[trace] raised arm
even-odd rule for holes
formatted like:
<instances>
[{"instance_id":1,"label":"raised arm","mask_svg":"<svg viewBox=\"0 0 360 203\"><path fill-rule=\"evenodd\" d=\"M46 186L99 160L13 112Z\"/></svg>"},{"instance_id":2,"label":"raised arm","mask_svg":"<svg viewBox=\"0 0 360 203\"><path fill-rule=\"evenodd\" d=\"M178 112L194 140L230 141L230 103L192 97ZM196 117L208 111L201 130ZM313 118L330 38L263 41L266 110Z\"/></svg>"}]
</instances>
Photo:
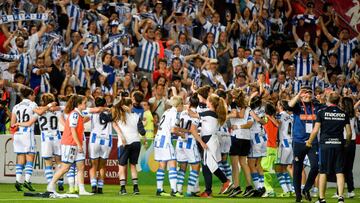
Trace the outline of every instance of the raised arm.
<instances>
[{"instance_id":1,"label":"raised arm","mask_svg":"<svg viewBox=\"0 0 360 203\"><path fill-rule=\"evenodd\" d=\"M139 31L140 27L139 29L139 23L137 18L135 18L134 32L137 39L139 42L142 38L142 36L140 32Z\"/></svg>"},{"instance_id":2,"label":"raised arm","mask_svg":"<svg viewBox=\"0 0 360 203\"><path fill-rule=\"evenodd\" d=\"M47 26L42 20L41 25L41 27L39 31L36 33L39 39L43 36L46 31L47 27Z\"/></svg>"},{"instance_id":3,"label":"raised arm","mask_svg":"<svg viewBox=\"0 0 360 203\"><path fill-rule=\"evenodd\" d=\"M196 16L198 20L199 20L202 25L204 25L206 23L206 19L204 18L203 14L205 10L205 8L207 4L205 2L201 10L201 12L200 10L197 16Z\"/></svg>"},{"instance_id":4,"label":"raised arm","mask_svg":"<svg viewBox=\"0 0 360 203\"><path fill-rule=\"evenodd\" d=\"M77 56L77 52L80 45L84 42L85 42L86 39L84 35L81 40L76 43L72 49L71 52L72 57L75 58Z\"/></svg>"},{"instance_id":5,"label":"raised arm","mask_svg":"<svg viewBox=\"0 0 360 203\"><path fill-rule=\"evenodd\" d=\"M74 18L71 17L70 19L70 17L68 18L69 20L66 31L65 36L65 44L68 46L70 44L71 40L71 26L74 19Z\"/></svg>"},{"instance_id":6,"label":"raised arm","mask_svg":"<svg viewBox=\"0 0 360 203\"><path fill-rule=\"evenodd\" d=\"M296 32L296 25L293 25L292 27L292 31L295 42L297 42L299 39L300 41L300 39Z\"/></svg>"},{"instance_id":7,"label":"raised arm","mask_svg":"<svg viewBox=\"0 0 360 203\"><path fill-rule=\"evenodd\" d=\"M320 16L320 21L319 19L321 27L324 34L326 36L330 42L333 42L334 38L328 31L325 25L324 24L324 23L321 17Z\"/></svg>"},{"instance_id":8,"label":"raised arm","mask_svg":"<svg viewBox=\"0 0 360 203\"><path fill-rule=\"evenodd\" d=\"M53 64L51 57L52 48L54 43L54 40L51 40L48 46L45 51L45 55L44 53L45 57L44 57L45 59L44 60L45 66L51 66L52 62Z\"/></svg>"},{"instance_id":9,"label":"raised arm","mask_svg":"<svg viewBox=\"0 0 360 203\"><path fill-rule=\"evenodd\" d=\"M292 12L292 7L290 1L291 0L286 0L288 9L285 14L286 18L289 18Z\"/></svg>"},{"instance_id":10,"label":"raised arm","mask_svg":"<svg viewBox=\"0 0 360 203\"><path fill-rule=\"evenodd\" d=\"M300 99L300 95L302 94L303 90L300 90L299 93L288 102L288 106L292 108L293 108Z\"/></svg>"}]
</instances>

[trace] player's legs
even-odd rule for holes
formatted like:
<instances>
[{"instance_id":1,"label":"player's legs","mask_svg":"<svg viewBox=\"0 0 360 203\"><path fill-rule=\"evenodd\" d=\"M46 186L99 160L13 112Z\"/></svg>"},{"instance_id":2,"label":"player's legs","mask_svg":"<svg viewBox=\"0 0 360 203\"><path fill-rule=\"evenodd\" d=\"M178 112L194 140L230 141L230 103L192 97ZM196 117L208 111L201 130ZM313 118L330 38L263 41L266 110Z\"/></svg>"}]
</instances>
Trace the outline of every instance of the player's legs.
<instances>
[{"instance_id":1,"label":"player's legs","mask_svg":"<svg viewBox=\"0 0 360 203\"><path fill-rule=\"evenodd\" d=\"M232 180L232 173L230 165L227 160L228 156L228 153L222 153L221 155L222 159L220 163L219 162L219 167L223 172L226 175L227 179Z\"/></svg>"},{"instance_id":2,"label":"player's legs","mask_svg":"<svg viewBox=\"0 0 360 203\"><path fill-rule=\"evenodd\" d=\"M319 178L319 198L321 199L325 199L325 195L327 182L327 175L324 173L320 173Z\"/></svg>"},{"instance_id":3,"label":"player's legs","mask_svg":"<svg viewBox=\"0 0 360 203\"><path fill-rule=\"evenodd\" d=\"M106 163L107 159L104 159L100 158L99 161L99 175L97 187L98 187L97 189L97 193L102 194L103 192L104 183L106 175Z\"/></svg>"},{"instance_id":4,"label":"player's legs","mask_svg":"<svg viewBox=\"0 0 360 203\"><path fill-rule=\"evenodd\" d=\"M75 176L76 168L76 164L71 164L71 165L67 173L67 179L69 186L69 193L75 193Z\"/></svg>"},{"instance_id":5,"label":"player's legs","mask_svg":"<svg viewBox=\"0 0 360 203\"><path fill-rule=\"evenodd\" d=\"M239 156L234 155L234 156L231 155L230 157L231 161L232 173L233 185L235 188L239 187L239 173L240 175L239 166Z\"/></svg>"},{"instance_id":6,"label":"player's legs","mask_svg":"<svg viewBox=\"0 0 360 203\"><path fill-rule=\"evenodd\" d=\"M156 173L157 187L157 195L162 196L160 195L169 196L169 194L165 193L163 188L163 184L165 175L165 169L167 165L167 162L165 161L161 161L163 162L159 162L159 167Z\"/></svg>"},{"instance_id":7,"label":"player's legs","mask_svg":"<svg viewBox=\"0 0 360 203\"><path fill-rule=\"evenodd\" d=\"M49 158L44 158L45 166L45 176L48 184L52 179L54 174L53 169L53 158L51 157L47 157Z\"/></svg>"},{"instance_id":8,"label":"player's legs","mask_svg":"<svg viewBox=\"0 0 360 203\"><path fill-rule=\"evenodd\" d=\"M89 171L90 177L90 181L92 189L92 193L96 193L97 192L97 188L98 184L96 173L99 165L99 158L95 158L97 159L91 159L91 167Z\"/></svg>"},{"instance_id":9,"label":"player's legs","mask_svg":"<svg viewBox=\"0 0 360 203\"><path fill-rule=\"evenodd\" d=\"M257 158L256 161L256 171L258 172L259 176L259 188L264 188L264 173L263 169L261 165L261 162L262 158L260 157L261 158Z\"/></svg>"},{"instance_id":10,"label":"player's legs","mask_svg":"<svg viewBox=\"0 0 360 203\"><path fill-rule=\"evenodd\" d=\"M61 153L59 153L59 155L55 155L54 158L56 164L55 171L59 170L59 169L61 165ZM60 191L64 191L64 180L63 175L58 181L58 190Z\"/></svg>"},{"instance_id":11,"label":"player's legs","mask_svg":"<svg viewBox=\"0 0 360 203\"><path fill-rule=\"evenodd\" d=\"M36 190L32 187L31 182L30 180L33 173L33 165L35 154L33 153L27 153L25 157L26 159L25 172L25 176L24 187L30 190L30 191L34 191Z\"/></svg>"},{"instance_id":12,"label":"player's legs","mask_svg":"<svg viewBox=\"0 0 360 203\"><path fill-rule=\"evenodd\" d=\"M251 186L251 172L249 166L247 162L247 156L240 156L239 159L239 161L241 168L243 171L245 175L246 181L247 186Z\"/></svg>"},{"instance_id":13,"label":"player's legs","mask_svg":"<svg viewBox=\"0 0 360 203\"><path fill-rule=\"evenodd\" d=\"M193 196L197 191L196 186L196 182L198 181L200 166L200 164L198 163L194 164L191 164L191 170L189 176L188 183L187 194Z\"/></svg>"},{"instance_id":14,"label":"player's legs","mask_svg":"<svg viewBox=\"0 0 360 203\"><path fill-rule=\"evenodd\" d=\"M248 158L248 165L250 169L252 180L254 184L255 188L256 189L260 188L259 185L259 174L256 167L256 163L257 159L255 158Z\"/></svg>"},{"instance_id":15,"label":"player's legs","mask_svg":"<svg viewBox=\"0 0 360 203\"><path fill-rule=\"evenodd\" d=\"M140 193L138 186L138 173L136 168L136 164L130 164L131 175L132 179L134 196L135 195L141 194Z\"/></svg>"},{"instance_id":16,"label":"player's legs","mask_svg":"<svg viewBox=\"0 0 360 203\"><path fill-rule=\"evenodd\" d=\"M182 194L183 188L185 177L185 175L187 167L187 162L181 162L183 163L179 163L179 170L177 172L177 190L180 194L181 192Z\"/></svg>"},{"instance_id":17,"label":"player's legs","mask_svg":"<svg viewBox=\"0 0 360 203\"><path fill-rule=\"evenodd\" d=\"M82 195L90 195L94 193L89 193L85 190L84 177L85 165L84 160L80 161L77 161L76 164L77 171L77 175L76 175L78 179L79 189L79 194Z\"/></svg>"},{"instance_id":18,"label":"player's legs","mask_svg":"<svg viewBox=\"0 0 360 203\"><path fill-rule=\"evenodd\" d=\"M54 175L52 179L49 183L47 187L47 191L51 192L55 192L55 185L58 180L67 172L68 172L69 169L72 164L70 163L62 163L59 169Z\"/></svg>"},{"instance_id":19,"label":"player's legs","mask_svg":"<svg viewBox=\"0 0 360 203\"><path fill-rule=\"evenodd\" d=\"M26 161L26 155L24 154L17 154L16 169L16 182L15 186L18 191L23 191L21 181L22 183L22 176Z\"/></svg>"},{"instance_id":20,"label":"player's legs","mask_svg":"<svg viewBox=\"0 0 360 203\"><path fill-rule=\"evenodd\" d=\"M286 174L286 165L281 165L277 164L279 165L275 165L275 170L277 178L281 187L283 191L282 197L283 196L284 196L288 194L290 195L289 191L290 191L288 187L287 186L286 177L285 172Z\"/></svg>"},{"instance_id":21,"label":"player's legs","mask_svg":"<svg viewBox=\"0 0 360 203\"><path fill-rule=\"evenodd\" d=\"M176 194L177 192L177 178L176 161L174 160L170 160L169 162L168 160L169 172L169 179L170 185L172 192L172 194Z\"/></svg>"},{"instance_id":22,"label":"player's legs","mask_svg":"<svg viewBox=\"0 0 360 203\"><path fill-rule=\"evenodd\" d=\"M306 153L306 149L305 144L299 143L293 143L293 152L294 156L293 167L293 183L296 195L296 200L299 201L302 199L301 190L301 183L303 167L303 163L305 158Z\"/></svg>"},{"instance_id":23,"label":"player's legs","mask_svg":"<svg viewBox=\"0 0 360 203\"><path fill-rule=\"evenodd\" d=\"M313 185L318 174L319 169L318 162L319 161L317 151L318 153L318 148L315 144L314 146L312 146L310 150L309 150L307 154L310 162L310 169L307 180L305 186L303 190L306 192L308 192L311 188Z\"/></svg>"}]
</instances>

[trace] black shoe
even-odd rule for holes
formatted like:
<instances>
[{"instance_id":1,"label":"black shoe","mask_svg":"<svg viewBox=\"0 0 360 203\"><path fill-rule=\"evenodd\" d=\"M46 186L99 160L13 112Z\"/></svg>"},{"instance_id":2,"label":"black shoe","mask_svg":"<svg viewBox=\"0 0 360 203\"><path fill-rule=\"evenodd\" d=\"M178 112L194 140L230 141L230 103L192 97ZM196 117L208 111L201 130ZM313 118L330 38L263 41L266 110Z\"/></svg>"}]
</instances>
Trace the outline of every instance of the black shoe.
<instances>
[{"instance_id":1,"label":"black shoe","mask_svg":"<svg viewBox=\"0 0 360 203\"><path fill-rule=\"evenodd\" d=\"M97 188L97 194L103 194L103 188Z\"/></svg>"},{"instance_id":2,"label":"black shoe","mask_svg":"<svg viewBox=\"0 0 360 203\"><path fill-rule=\"evenodd\" d=\"M253 196L255 191L253 187L251 186L247 186L243 195L243 197L252 197Z\"/></svg>"},{"instance_id":3,"label":"black shoe","mask_svg":"<svg viewBox=\"0 0 360 203\"><path fill-rule=\"evenodd\" d=\"M96 186L92 186L92 193L96 194L97 192L97 187Z\"/></svg>"},{"instance_id":4,"label":"black shoe","mask_svg":"<svg viewBox=\"0 0 360 203\"><path fill-rule=\"evenodd\" d=\"M326 200L324 199L320 199L320 198L314 203L326 203Z\"/></svg>"},{"instance_id":5,"label":"black shoe","mask_svg":"<svg viewBox=\"0 0 360 203\"><path fill-rule=\"evenodd\" d=\"M135 195L139 195L140 193L138 186L139 185L134 185L133 190L133 194Z\"/></svg>"},{"instance_id":6,"label":"black shoe","mask_svg":"<svg viewBox=\"0 0 360 203\"><path fill-rule=\"evenodd\" d=\"M233 189L229 195L227 196L230 197L235 197L237 195L242 193L241 189L238 185L238 187L234 188Z\"/></svg>"},{"instance_id":7,"label":"black shoe","mask_svg":"<svg viewBox=\"0 0 360 203\"><path fill-rule=\"evenodd\" d=\"M228 195L232 193L232 192L235 188L232 186L224 193L222 194L228 194ZM220 192L219 194L221 194Z\"/></svg>"},{"instance_id":8,"label":"black shoe","mask_svg":"<svg viewBox=\"0 0 360 203\"><path fill-rule=\"evenodd\" d=\"M173 197L184 197L184 195L180 192L176 192L172 191L170 195Z\"/></svg>"},{"instance_id":9,"label":"black shoe","mask_svg":"<svg viewBox=\"0 0 360 203\"><path fill-rule=\"evenodd\" d=\"M254 193L253 193L252 197L262 197L260 196L261 192L259 189L257 190L254 189Z\"/></svg>"},{"instance_id":10,"label":"black shoe","mask_svg":"<svg viewBox=\"0 0 360 203\"><path fill-rule=\"evenodd\" d=\"M259 189L259 197L262 197L266 192L266 191L265 187L263 187Z\"/></svg>"},{"instance_id":11,"label":"black shoe","mask_svg":"<svg viewBox=\"0 0 360 203\"><path fill-rule=\"evenodd\" d=\"M58 191L62 192L63 190L64 192L64 188L63 184L58 184Z\"/></svg>"},{"instance_id":12,"label":"black shoe","mask_svg":"<svg viewBox=\"0 0 360 203\"><path fill-rule=\"evenodd\" d=\"M125 186L122 186L119 192L120 195L126 195L127 194Z\"/></svg>"},{"instance_id":13,"label":"black shoe","mask_svg":"<svg viewBox=\"0 0 360 203\"><path fill-rule=\"evenodd\" d=\"M157 196L159 196L170 197L171 195L167 193L163 190L161 191L157 190L156 195Z\"/></svg>"},{"instance_id":14,"label":"black shoe","mask_svg":"<svg viewBox=\"0 0 360 203\"><path fill-rule=\"evenodd\" d=\"M22 192L23 190L23 185L17 181L16 180L15 187L17 190L17 191Z\"/></svg>"},{"instance_id":15,"label":"black shoe","mask_svg":"<svg viewBox=\"0 0 360 203\"><path fill-rule=\"evenodd\" d=\"M310 192L308 191L303 190L302 193L302 194L306 200L311 202L312 198Z\"/></svg>"},{"instance_id":16,"label":"black shoe","mask_svg":"<svg viewBox=\"0 0 360 203\"><path fill-rule=\"evenodd\" d=\"M34 192L32 191L36 191L35 190L32 186L31 182L24 181L24 187L28 189L28 190Z\"/></svg>"},{"instance_id":17,"label":"black shoe","mask_svg":"<svg viewBox=\"0 0 360 203\"><path fill-rule=\"evenodd\" d=\"M344 197L340 196L338 198L338 203L344 203Z\"/></svg>"}]
</instances>

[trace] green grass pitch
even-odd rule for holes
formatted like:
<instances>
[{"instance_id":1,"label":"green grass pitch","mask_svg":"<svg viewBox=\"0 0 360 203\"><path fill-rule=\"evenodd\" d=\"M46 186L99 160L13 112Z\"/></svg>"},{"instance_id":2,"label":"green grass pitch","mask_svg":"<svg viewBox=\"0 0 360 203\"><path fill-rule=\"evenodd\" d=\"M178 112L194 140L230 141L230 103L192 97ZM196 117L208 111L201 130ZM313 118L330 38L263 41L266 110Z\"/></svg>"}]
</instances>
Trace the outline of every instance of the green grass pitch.
<instances>
[{"instance_id":1,"label":"green grass pitch","mask_svg":"<svg viewBox=\"0 0 360 203\"><path fill-rule=\"evenodd\" d=\"M178 203L189 203L193 202L206 203L212 203L248 202L253 203L257 202L276 203L281 203L294 202L294 198L232 198L228 198L224 195L215 195L215 197L210 199L194 198L190 198L156 197L155 195L156 185L140 185L140 190L141 194L139 196L135 196L131 194L132 190L132 185L127 186L127 192L130 194L123 196L118 195L119 186L115 185L105 185L104 191L104 195L84 196L77 199L48 199L29 197L24 197L22 192L17 192L13 184L0 184L0 202L43 202L65 202L92 203L131 202L144 203L142 202L159 203L165 202ZM334 194L335 190L334 188L327 190L327 202L338 202L334 199L330 199L331 195ZM46 185L36 185L35 183L34 187L40 192L45 191ZM352 203L360 202L360 199L357 197L353 199L346 199L346 202L354 202ZM219 191L218 183L213 190L215 191ZM165 186L165 191L170 191L169 186ZM275 190L280 193L282 189L278 188ZM87 185L87 190L90 191L90 187L91 186Z\"/></svg>"}]
</instances>

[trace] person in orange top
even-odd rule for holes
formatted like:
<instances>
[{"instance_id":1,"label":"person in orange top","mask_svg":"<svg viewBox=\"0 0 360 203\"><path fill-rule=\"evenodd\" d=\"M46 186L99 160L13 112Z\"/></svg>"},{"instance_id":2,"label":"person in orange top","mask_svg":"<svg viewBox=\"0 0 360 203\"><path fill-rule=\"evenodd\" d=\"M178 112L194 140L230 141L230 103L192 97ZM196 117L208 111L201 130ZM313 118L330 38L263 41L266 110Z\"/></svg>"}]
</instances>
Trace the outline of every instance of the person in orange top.
<instances>
[{"instance_id":1,"label":"person in orange top","mask_svg":"<svg viewBox=\"0 0 360 203\"><path fill-rule=\"evenodd\" d=\"M272 178L271 173L274 173L274 167L277 156L277 138L278 132L279 122L275 117L276 113L276 109L274 105L270 103L267 103L265 107L265 119L266 123L263 125L268 138L267 141L267 148L266 157L262 159L262 160L261 164L264 170L264 185L266 190L266 194L262 197L271 197L275 196L275 193L271 183L272 183Z\"/></svg>"},{"instance_id":2,"label":"person in orange top","mask_svg":"<svg viewBox=\"0 0 360 203\"><path fill-rule=\"evenodd\" d=\"M82 140L83 140L84 126L84 118L82 113L86 108L86 104L87 100L86 97L82 96L73 95L69 102L66 105L65 110L69 110L71 111L67 119L64 127L64 131L61 140L61 159L62 163L60 168L55 174L50 182L47 187L47 192L55 192L55 184L58 180L60 178L67 172L72 164L75 163L75 159L78 153L84 153L83 145Z\"/></svg>"}]
</instances>

